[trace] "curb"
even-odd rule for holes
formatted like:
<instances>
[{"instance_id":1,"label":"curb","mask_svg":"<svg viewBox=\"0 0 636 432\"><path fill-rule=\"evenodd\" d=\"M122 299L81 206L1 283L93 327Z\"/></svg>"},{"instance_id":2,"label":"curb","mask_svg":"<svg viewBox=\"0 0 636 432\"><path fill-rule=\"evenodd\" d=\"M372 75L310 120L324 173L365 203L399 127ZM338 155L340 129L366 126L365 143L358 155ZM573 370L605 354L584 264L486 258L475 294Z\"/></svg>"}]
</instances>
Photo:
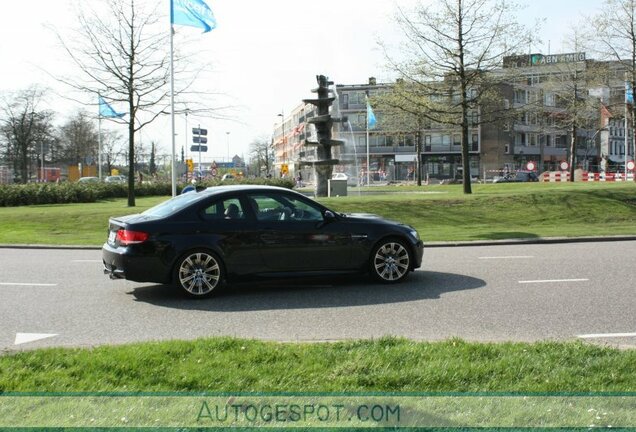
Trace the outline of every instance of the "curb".
<instances>
[{"instance_id":1,"label":"curb","mask_svg":"<svg viewBox=\"0 0 636 432\"><path fill-rule=\"evenodd\" d=\"M547 244L580 243L607 242L636 241L636 235L619 235L617 236L600 236L578 237L551 237L525 238L494 240L456 241L434 242L424 242L424 248L455 247L488 246L514 245ZM101 250L102 246L68 245L17 244L0 244L0 248L9 249L47 249L90 250Z\"/></svg>"}]
</instances>

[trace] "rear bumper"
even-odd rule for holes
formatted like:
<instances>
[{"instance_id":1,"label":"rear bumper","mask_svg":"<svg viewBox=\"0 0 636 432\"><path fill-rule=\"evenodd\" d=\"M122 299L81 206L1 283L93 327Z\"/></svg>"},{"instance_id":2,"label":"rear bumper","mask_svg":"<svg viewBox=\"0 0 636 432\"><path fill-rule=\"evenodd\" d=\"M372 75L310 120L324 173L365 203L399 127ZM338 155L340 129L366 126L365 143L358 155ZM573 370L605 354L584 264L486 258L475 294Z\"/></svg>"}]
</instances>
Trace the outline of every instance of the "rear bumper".
<instances>
[{"instance_id":1,"label":"rear bumper","mask_svg":"<svg viewBox=\"0 0 636 432\"><path fill-rule=\"evenodd\" d=\"M151 255L146 255L131 247L113 247L105 243L102 248L103 272L112 279L124 279L137 282L145 282L170 283L170 269L162 260L155 256Z\"/></svg>"}]
</instances>

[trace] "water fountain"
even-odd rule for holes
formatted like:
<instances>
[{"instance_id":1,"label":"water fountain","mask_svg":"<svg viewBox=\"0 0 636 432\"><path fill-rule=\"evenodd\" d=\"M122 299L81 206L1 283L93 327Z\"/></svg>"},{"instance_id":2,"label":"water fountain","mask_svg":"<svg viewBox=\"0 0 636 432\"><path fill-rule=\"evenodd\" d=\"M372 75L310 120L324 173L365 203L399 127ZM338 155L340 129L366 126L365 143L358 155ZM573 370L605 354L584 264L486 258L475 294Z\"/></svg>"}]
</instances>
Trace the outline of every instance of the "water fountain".
<instances>
[{"instance_id":1,"label":"water fountain","mask_svg":"<svg viewBox=\"0 0 636 432\"><path fill-rule=\"evenodd\" d=\"M332 117L330 114L330 108L336 97L329 97L329 86L334 84L329 81L327 77L319 74L316 78L318 83L318 88L311 91L318 94L318 99L303 99L304 103L311 104L317 107L317 115L307 119L307 123L315 125L317 141L313 141L305 140L304 145L310 147L316 147L316 159L312 161L302 161L301 164L312 166L314 170L315 186L315 197L321 197L328 196L328 181L332 176L333 170L333 166L340 164L341 161L333 158L332 151L332 147L344 146L344 141L332 139L332 131L333 123L346 121L346 119Z\"/></svg>"}]
</instances>

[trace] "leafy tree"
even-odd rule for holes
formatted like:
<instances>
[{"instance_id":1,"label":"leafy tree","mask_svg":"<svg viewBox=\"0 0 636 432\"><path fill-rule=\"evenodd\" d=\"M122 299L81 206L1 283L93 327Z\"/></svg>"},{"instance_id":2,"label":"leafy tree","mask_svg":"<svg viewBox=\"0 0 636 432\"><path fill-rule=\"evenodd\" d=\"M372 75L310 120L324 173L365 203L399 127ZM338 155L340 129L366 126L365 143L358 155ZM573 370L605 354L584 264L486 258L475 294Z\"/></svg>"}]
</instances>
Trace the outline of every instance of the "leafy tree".
<instances>
[{"instance_id":1,"label":"leafy tree","mask_svg":"<svg viewBox=\"0 0 636 432\"><path fill-rule=\"evenodd\" d=\"M607 58L619 62L626 72L624 79L631 84L632 99L636 82L636 0L605 0L600 13L591 20L594 30L595 41L598 46L598 52ZM629 104L628 108L632 131L636 131L636 118L633 104ZM634 144L626 141L625 152L630 145L633 150L632 154L636 154Z\"/></svg>"},{"instance_id":2,"label":"leafy tree","mask_svg":"<svg viewBox=\"0 0 636 432\"><path fill-rule=\"evenodd\" d=\"M523 52L528 45L528 38L523 28L516 23L512 13L518 9L515 4L505 0L437 0L433 5L419 3L412 12L398 9L398 21L407 41L401 52L407 60L394 60L389 56L390 66L408 84L396 87L397 91L405 90L396 97L407 101L408 115L425 118L437 123L461 128L461 140L464 194L472 194L470 172L469 146L470 129L486 119L490 121L498 113L503 113L502 105L495 102L501 85L511 78L500 72L503 57ZM499 69L497 74L488 73Z\"/></svg>"}]
</instances>

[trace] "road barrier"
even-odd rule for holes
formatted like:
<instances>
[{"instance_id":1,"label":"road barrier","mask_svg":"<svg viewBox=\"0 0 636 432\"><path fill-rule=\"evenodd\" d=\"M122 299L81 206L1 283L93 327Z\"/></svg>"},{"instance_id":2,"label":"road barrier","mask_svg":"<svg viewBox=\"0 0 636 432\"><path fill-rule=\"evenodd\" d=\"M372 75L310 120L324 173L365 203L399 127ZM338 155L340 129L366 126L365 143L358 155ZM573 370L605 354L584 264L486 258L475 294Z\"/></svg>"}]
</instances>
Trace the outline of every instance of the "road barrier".
<instances>
[{"instance_id":1,"label":"road barrier","mask_svg":"<svg viewBox=\"0 0 636 432\"><path fill-rule=\"evenodd\" d=\"M583 172L582 174L581 181L586 182L610 182L635 181L635 175L633 171L627 173L626 177L624 173L601 173ZM570 172L545 172L543 175L543 182L566 182L570 181ZM576 178L578 182L578 173Z\"/></svg>"},{"instance_id":2,"label":"road barrier","mask_svg":"<svg viewBox=\"0 0 636 432\"><path fill-rule=\"evenodd\" d=\"M568 172L545 172L543 177L543 181L546 182L566 182L570 181L570 173Z\"/></svg>"}]
</instances>

